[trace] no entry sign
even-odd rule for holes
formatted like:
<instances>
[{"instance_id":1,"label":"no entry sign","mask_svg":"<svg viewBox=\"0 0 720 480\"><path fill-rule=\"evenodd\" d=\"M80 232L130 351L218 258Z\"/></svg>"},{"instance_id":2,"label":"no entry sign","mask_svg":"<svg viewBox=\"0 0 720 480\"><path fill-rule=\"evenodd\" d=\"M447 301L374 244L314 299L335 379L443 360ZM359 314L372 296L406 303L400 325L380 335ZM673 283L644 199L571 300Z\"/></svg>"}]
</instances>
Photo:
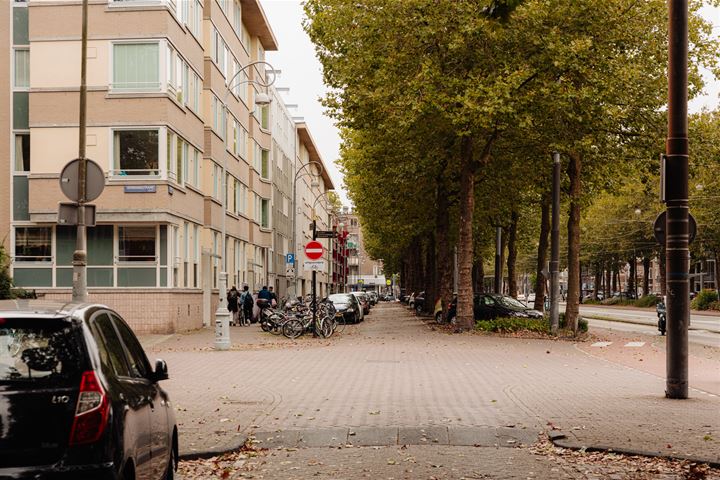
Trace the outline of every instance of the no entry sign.
<instances>
[{"instance_id":1,"label":"no entry sign","mask_svg":"<svg viewBox=\"0 0 720 480\"><path fill-rule=\"evenodd\" d=\"M324 252L324 249L321 243L316 241L309 241L306 245L304 250L306 257L312 260L316 260L321 258Z\"/></svg>"}]
</instances>

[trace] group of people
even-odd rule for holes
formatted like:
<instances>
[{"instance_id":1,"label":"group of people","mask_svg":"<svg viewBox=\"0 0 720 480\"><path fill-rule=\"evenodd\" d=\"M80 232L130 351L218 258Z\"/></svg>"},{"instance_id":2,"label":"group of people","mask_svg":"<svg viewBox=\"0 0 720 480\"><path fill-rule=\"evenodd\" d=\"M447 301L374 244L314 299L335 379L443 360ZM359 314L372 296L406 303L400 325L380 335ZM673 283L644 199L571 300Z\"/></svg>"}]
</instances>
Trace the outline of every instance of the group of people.
<instances>
[{"instance_id":1,"label":"group of people","mask_svg":"<svg viewBox=\"0 0 720 480\"><path fill-rule=\"evenodd\" d=\"M227 307L232 315L231 325L236 325L245 326L250 325L253 321L254 316L253 312L256 301L252 293L246 284L241 292L233 285L227 294ZM263 286L261 290L257 292L257 300L268 300L273 307L278 305L278 298L272 287Z\"/></svg>"}]
</instances>

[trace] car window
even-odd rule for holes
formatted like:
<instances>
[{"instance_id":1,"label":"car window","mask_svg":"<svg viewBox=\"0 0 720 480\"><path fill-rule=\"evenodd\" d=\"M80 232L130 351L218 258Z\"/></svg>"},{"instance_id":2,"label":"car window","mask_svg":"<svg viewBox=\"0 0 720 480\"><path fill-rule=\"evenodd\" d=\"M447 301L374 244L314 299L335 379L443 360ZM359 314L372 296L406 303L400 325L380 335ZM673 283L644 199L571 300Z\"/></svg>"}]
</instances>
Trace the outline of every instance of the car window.
<instances>
[{"instance_id":1,"label":"car window","mask_svg":"<svg viewBox=\"0 0 720 480\"><path fill-rule=\"evenodd\" d=\"M101 362L105 371L119 377L130 377L130 370L128 366L123 346L111 322L109 315L105 312L101 312L93 317L89 323L91 332L97 343Z\"/></svg>"},{"instance_id":2,"label":"car window","mask_svg":"<svg viewBox=\"0 0 720 480\"><path fill-rule=\"evenodd\" d=\"M81 340L72 324L67 321L24 319L0 319L0 384L19 382L40 386L63 386L73 383L83 367L84 357L80 345Z\"/></svg>"},{"instance_id":3,"label":"car window","mask_svg":"<svg viewBox=\"0 0 720 480\"><path fill-rule=\"evenodd\" d=\"M133 377L140 378L147 378L151 370L146 356L142 347L132 331L122 319L115 315L112 315L113 321L128 352L128 358L130 365L130 370Z\"/></svg>"},{"instance_id":4,"label":"car window","mask_svg":"<svg viewBox=\"0 0 720 480\"><path fill-rule=\"evenodd\" d=\"M495 305L495 302L493 298L488 296L484 296L482 300L482 303L487 306L491 306Z\"/></svg>"}]
</instances>

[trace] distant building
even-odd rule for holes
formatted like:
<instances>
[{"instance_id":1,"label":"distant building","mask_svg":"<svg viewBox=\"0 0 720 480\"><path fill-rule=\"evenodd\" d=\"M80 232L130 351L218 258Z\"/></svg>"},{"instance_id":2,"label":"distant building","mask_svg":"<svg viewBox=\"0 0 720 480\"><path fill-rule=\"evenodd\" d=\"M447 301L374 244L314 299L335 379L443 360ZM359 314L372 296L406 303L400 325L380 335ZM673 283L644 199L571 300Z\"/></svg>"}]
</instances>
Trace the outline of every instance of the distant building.
<instances>
[{"instance_id":1,"label":"distant building","mask_svg":"<svg viewBox=\"0 0 720 480\"><path fill-rule=\"evenodd\" d=\"M386 286L386 280L384 272L382 262L371 259L364 248L363 235L359 217L353 213L348 207L344 207L339 219L343 222L348 233L347 238L347 288L351 291L355 291L374 290L378 291L383 290Z\"/></svg>"}]
</instances>

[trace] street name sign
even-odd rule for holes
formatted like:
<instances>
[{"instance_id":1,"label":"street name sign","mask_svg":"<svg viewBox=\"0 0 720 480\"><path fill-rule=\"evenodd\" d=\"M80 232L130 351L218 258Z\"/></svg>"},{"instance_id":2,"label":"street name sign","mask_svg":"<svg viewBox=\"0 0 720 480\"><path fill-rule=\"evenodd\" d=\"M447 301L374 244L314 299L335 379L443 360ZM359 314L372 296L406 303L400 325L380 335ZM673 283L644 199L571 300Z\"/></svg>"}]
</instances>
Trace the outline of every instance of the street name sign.
<instances>
[{"instance_id":1,"label":"street name sign","mask_svg":"<svg viewBox=\"0 0 720 480\"><path fill-rule=\"evenodd\" d=\"M334 238L337 236L337 232L333 231L329 231L317 230L315 236L318 238Z\"/></svg>"},{"instance_id":2,"label":"street name sign","mask_svg":"<svg viewBox=\"0 0 720 480\"><path fill-rule=\"evenodd\" d=\"M321 258L324 252L324 248L321 243L313 240L307 243L304 250L307 258L311 260L317 260Z\"/></svg>"}]
</instances>

